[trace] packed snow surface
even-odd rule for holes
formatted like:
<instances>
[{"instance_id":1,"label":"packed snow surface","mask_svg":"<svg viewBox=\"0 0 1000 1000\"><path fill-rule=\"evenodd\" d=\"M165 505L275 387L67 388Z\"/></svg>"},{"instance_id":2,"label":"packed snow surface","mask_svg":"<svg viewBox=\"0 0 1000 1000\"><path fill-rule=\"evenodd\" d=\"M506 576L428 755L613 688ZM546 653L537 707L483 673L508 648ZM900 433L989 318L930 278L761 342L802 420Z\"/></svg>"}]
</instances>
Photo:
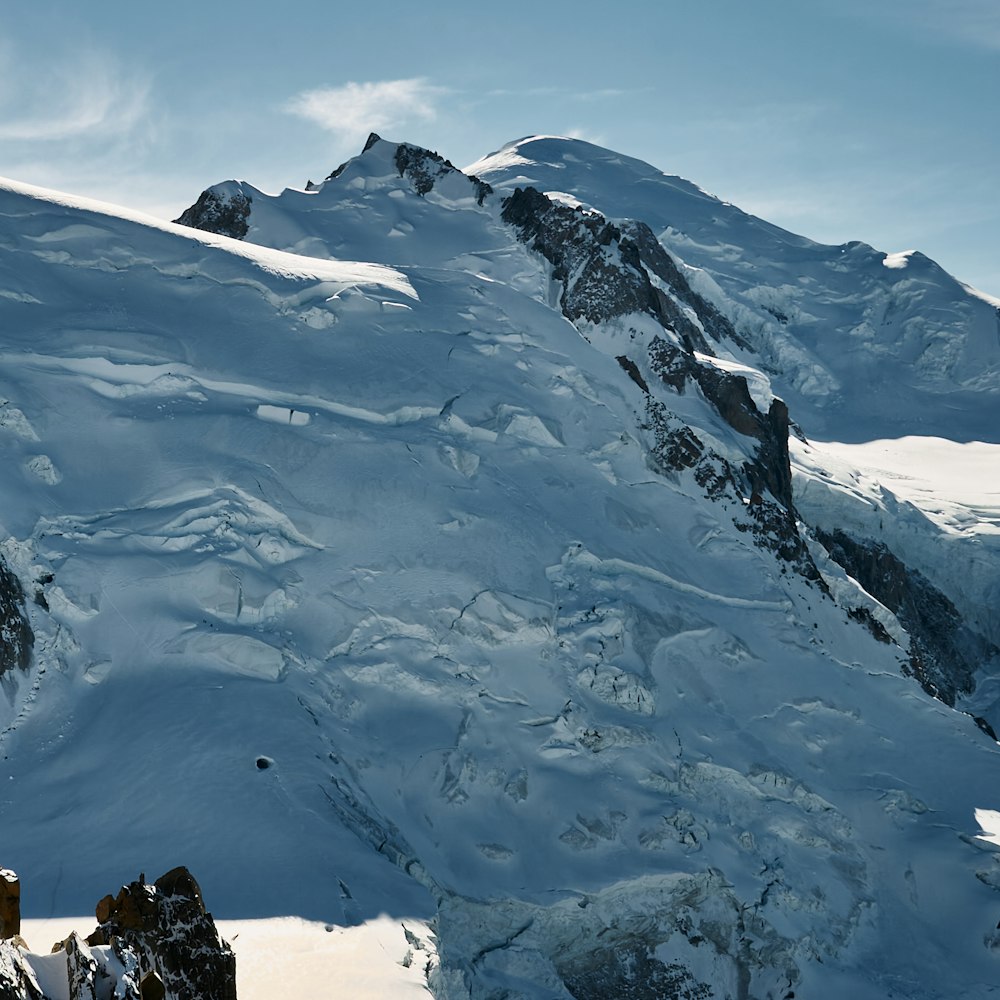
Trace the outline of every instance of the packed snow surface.
<instances>
[{"instance_id":1,"label":"packed snow surface","mask_svg":"<svg viewBox=\"0 0 1000 1000\"><path fill-rule=\"evenodd\" d=\"M900 500L912 504L948 533L1000 534L1000 444L979 442L956 442L941 438L908 436L903 438L876 440L855 444L829 442L793 443L797 458L804 466L811 455L817 456L815 463L832 460L842 462L840 479L855 477L859 487L875 491L881 486L889 490Z\"/></svg>"}]
</instances>

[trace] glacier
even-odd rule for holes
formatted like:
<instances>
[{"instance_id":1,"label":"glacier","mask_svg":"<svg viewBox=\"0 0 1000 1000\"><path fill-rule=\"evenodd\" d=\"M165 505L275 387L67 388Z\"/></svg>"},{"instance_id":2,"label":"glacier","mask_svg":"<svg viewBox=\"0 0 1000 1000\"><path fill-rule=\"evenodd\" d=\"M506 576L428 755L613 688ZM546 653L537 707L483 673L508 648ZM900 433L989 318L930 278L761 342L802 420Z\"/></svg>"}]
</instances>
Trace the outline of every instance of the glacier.
<instances>
[{"instance_id":1,"label":"glacier","mask_svg":"<svg viewBox=\"0 0 1000 1000\"><path fill-rule=\"evenodd\" d=\"M125 876L187 864L221 918L294 917L343 929L404 923L420 961L399 966L401 997L420 979L438 998L868 998L977 999L1000 993L1000 855L976 819L999 809L996 490L969 484L997 454L1000 371L997 307L918 254L890 256L858 243L829 248L777 229L653 167L575 139L521 139L461 171L435 153L372 136L363 152L318 184L269 196L245 182L224 181L174 224L13 182L0 183L0 448L0 552L32 636L31 662L10 662L0 678L2 862L22 875L26 916L50 920L80 913ZM823 539L836 531L880 545L956 614L966 663L915 661L929 636L834 559ZM961 484L947 470L962 448L976 452ZM885 439L897 463L872 456Z\"/></svg>"}]
</instances>

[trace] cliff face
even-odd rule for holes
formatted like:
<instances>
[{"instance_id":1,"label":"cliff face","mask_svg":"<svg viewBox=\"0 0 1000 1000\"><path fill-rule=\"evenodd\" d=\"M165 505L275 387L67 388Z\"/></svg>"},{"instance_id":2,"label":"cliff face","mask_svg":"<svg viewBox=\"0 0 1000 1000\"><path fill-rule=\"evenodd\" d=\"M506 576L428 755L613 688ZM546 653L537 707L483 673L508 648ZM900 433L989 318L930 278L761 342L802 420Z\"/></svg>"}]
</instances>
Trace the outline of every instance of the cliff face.
<instances>
[{"instance_id":1,"label":"cliff face","mask_svg":"<svg viewBox=\"0 0 1000 1000\"><path fill-rule=\"evenodd\" d=\"M727 320L691 288L683 273L645 225L631 222L621 228L594 211L559 204L532 188L517 189L503 201L501 218L513 227L523 242L550 263L552 279L561 290L559 300L563 315L587 336L593 327L615 325L623 330L607 349L630 351L615 358L645 396L646 429L652 433L651 459L667 474L690 469L709 499L733 503L736 528L749 533L758 545L772 551L808 579L823 585L798 529L793 497L788 445L789 419L786 403L775 397L764 414L751 397L746 378L713 364L714 347L744 343ZM695 429L672 412L669 398L650 386L663 386L680 395L694 385L730 429L758 443L744 445L746 457L736 462L705 446ZM639 317L654 320L652 336Z\"/></svg>"},{"instance_id":2,"label":"cliff face","mask_svg":"<svg viewBox=\"0 0 1000 1000\"><path fill-rule=\"evenodd\" d=\"M954 604L918 570L908 567L881 542L871 539L857 539L840 530L829 533L818 528L817 536L834 560L859 582L864 589L894 613L909 635L909 668L927 692L952 706L960 696L969 694L975 689L975 675L984 665L1000 657L1000 650L966 624Z\"/></svg>"},{"instance_id":3,"label":"cliff face","mask_svg":"<svg viewBox=\"0 0 1000 1000\"><path fill-rule=\"evenodd\" d=\"M7 672L15 669L26 671L30 664L34 640L34 636L26 614L24 590L18 579L0 557L0 679Z\"/></svg>"}]
</instances>

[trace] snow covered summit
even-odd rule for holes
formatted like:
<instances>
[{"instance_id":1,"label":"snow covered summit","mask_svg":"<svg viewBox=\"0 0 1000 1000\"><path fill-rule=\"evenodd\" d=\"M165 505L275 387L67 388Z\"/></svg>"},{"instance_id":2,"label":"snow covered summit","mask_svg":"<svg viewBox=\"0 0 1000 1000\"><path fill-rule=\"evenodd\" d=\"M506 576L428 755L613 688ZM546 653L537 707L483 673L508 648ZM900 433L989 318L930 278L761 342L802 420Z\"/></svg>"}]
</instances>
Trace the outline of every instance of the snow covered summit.
<instances>
[{"instance_id":1,"label":"snow covered summit","mask_svg":"<svg viewBox=\"0 0 1000 1000\"><path fill-rule=\"evenodd\" d=\"M240 181L215 186L182 217L207 233L5 183L0 189L0 329L4 330L0 438L9 475L0 481L8 629L30 628L31 657L5 656L0 709L5 864L39 887L35 908L76 912L123 872L189 866L222 917L296 915L347 928L387 915L432 922L437 948L422 970L437 997L734 997L983 998L997 980L1000 861L975 821L997 810L996 633L986 611L997 552L990 503L961 497L933 520L937 492L910 499L851 464L859 442L920 431L994 446L998 355L994 308L912 254L902 268L865 246L822 247L769 226L639 162L570 139L523 139L462 172L429 150L377 138L321 184L271 197ZM982 560L974 574L953 568L965 545Z\"/></svg>"}]
</instances>

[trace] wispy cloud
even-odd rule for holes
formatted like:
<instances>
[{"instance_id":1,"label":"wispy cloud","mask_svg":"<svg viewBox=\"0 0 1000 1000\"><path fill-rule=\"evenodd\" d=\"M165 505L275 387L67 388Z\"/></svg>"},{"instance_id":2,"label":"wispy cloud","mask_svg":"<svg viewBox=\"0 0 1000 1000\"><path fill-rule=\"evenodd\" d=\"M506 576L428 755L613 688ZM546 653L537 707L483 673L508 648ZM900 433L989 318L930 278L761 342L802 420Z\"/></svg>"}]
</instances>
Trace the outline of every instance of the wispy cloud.
<instances>
[{"instance_id":1,"label":"wispy cloud","mask_svg":"<svg viewBox=\"0 0 1000 1000\"><path fill-rule=\"evenodd\" d=\"M149 82L126 70L113 58L97 50L81 49L52 62L42 73L26 65L8 47L0 49L0 140L13 143L53 142L84 137L107 138L126 134L140 123L147 113Z\"/></svg>"},{"instance_id":2,"label":"wispy cloud","mask_svg":"<svg viewBox=\"0 0 1000 1000\"><path fill-rule=\"evenodd\" d=\"M371 132L395 128L416 121L430 121L436 118L439 100L448 93L447 89L432 84L425 78L367 82L349 82L341 86L314 89L297 94L286 103L286 110L338 135L345 141L353 141Z\"/></svg>"}]
</instances>

